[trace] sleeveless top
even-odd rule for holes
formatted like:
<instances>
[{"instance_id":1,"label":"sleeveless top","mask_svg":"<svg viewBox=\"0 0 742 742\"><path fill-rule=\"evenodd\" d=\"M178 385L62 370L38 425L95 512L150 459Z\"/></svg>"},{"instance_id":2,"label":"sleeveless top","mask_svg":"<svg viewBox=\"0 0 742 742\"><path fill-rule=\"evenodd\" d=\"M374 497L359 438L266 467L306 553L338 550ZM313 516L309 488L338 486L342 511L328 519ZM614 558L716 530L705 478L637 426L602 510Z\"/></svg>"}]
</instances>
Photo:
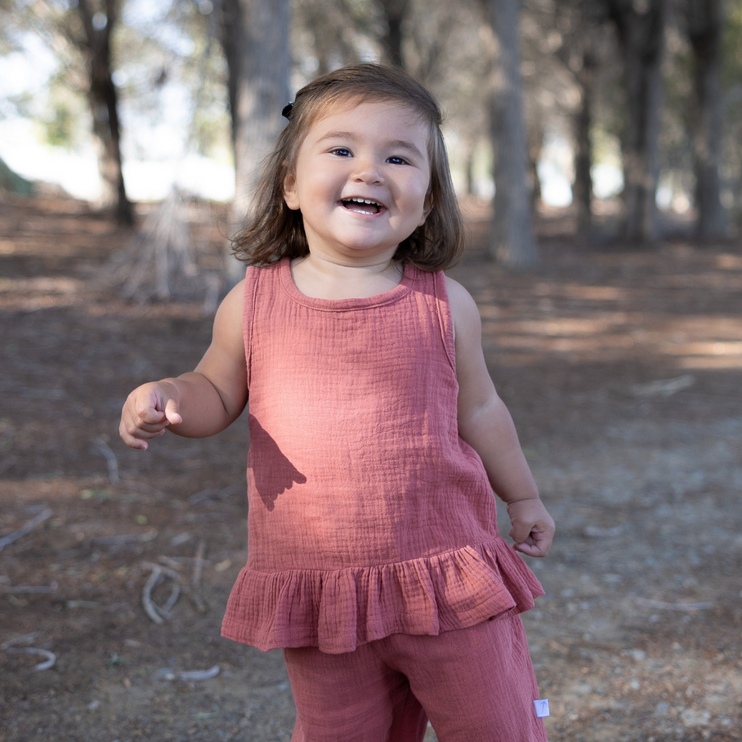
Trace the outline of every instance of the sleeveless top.
<instances>
[{"instance_id":1,"label":"sleeveless top","mask_svg":"<svg viewBox=\"0 0 742 742\"><path fill-rule=\"evenodd\" d=\"M498 533L494 495L478 454L458 436L454 337L444 275L406 266L399 286L371 298L329 300L306 297L294 286L288 258L268 266L247 268L244 298L244 330L249 396L248 511L248 557L229 598L221 635L263 649L314 646L329 654L351 651L361 644L396 633L428 635L470 626L505 613L526 611L543 589L518 554Z\"/></svg>"}]
</instances>

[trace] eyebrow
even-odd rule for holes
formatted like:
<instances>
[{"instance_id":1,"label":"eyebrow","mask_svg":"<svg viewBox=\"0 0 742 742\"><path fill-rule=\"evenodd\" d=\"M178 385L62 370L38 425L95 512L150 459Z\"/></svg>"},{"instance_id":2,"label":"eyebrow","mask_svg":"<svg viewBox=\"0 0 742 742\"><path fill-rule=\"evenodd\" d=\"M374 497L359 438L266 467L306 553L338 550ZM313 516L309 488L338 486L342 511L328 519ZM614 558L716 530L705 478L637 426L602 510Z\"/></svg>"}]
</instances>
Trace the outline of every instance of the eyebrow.
<instances>
[{"instance_id":1,"label":"eyebrow","mask_svg":"<svg viewBox=\"0 0 742 742\"><path fill-rule=\"evenodd\" d=\"M415 154L420 157L424 157L423 153L411 142L404 140L395 139L385 143L388 147L405 149ZM343 131L331 131L322 136L316 143L320 143L326 140L335 139L349 139L354 141L358 138L351 132Z\"/></svg>"}]
</instances>

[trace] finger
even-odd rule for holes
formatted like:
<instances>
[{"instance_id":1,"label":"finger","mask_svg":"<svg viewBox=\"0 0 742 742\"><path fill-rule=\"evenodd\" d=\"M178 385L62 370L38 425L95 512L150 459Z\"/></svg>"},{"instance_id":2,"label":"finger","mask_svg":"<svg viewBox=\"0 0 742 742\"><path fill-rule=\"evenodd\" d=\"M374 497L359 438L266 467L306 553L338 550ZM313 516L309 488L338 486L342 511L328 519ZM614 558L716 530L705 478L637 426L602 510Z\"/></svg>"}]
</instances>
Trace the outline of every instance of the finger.
<instances>
[{"instance_id":1,"label":"finger","mask_svg":"<svg viewBox=\"0 0 742 742\"><path fill-rule=\"evenodd\" d=\"M547 555L550 549L553 539L551 535L547 533L538 531L533 531L524 541L514 544L514 548L519 551L530 556L542 557Z\"/></svg>"},{"instance_id":2,"label":"finger","mask_svg":"<svg viewBox=\"0 0 742 742\"><path fill-rule=\"evenodd\" d=\"M130 432L140 431L146 433L158 434L166 428L169 423L165 420L152 424L146 423L138 419L131 422Z\"/></svg>"},{"instance_id":3,"label":"finger","mask_svg":"<svg viewBox=\"0 0 742 742\"><path fill-rule=\"evenodd\" d=\"M150 433L159 433L167 425L162 412L157 413L161 419L154 422L148 421L142 418L140 414L125 407L122 412L121 421L121 426L132 435L136 436L139 431Z\"/></svg>"},{"instance_id":4,"label":"finger","mask_svg":"<svg viewBox=\"0 0 742 742\"><path fill-rule=\"evenodd\" d=\"M178 424L182 422L182 417L179 412L179 407L177 401L171 398L167 402L165 409L165 416L169 423L174 424Z\"/></svg>"},{"instance_id":5,"label":"finger","mask_svg":"<svg viewBox=\"0 0 742 742\"><path fill-rule=\"evenodd\" d=\"M165 432L163 430L155 434L145 434L137 433L137 435L130 433L122 423L120 427L119 432L121 438L127 446L135 449L144 450L148 450L148 444L144 437L150 438L158 436Z\"/></svg>"},{"instance_id":6,"label":"finger","mask_svg":"<svg viewBox=\"0 0 742 742\"><path fill-rule=\"evenodd\" d=\"M143 405L135 409L133 415L138 424L149 425L155 425L164 422L166 418L164 411L158 409L152 405Z\"/></svg>"},{"instance_id":7,"label":"finger","mask_svg":"<svg viewBox=\"0 0 742 742\"><path fill-rule=\"evenodd\" d=\"M537 545L525 542L514 544L514 549L519 552L531 557L545 557L548 551L545 551Z\"/></svg>"},{"instance_id":8,"label":"finger","mask_svg":"<svg viewBox=\"0 0 742 742\"><path fill-rule=\"evenodd\" d=\"M511 526L509 534L515 543L521 543L526 541L532 535L532 526L530 525L516 523Z\"/></svg>"},{"instance_id":9,"label":"finger","mask_svg":"<svg viewBox=\"0 0 742 742\"><path fill-rule=\"evenodd\" d=\"M139 439L146 439L155 437L163 433L167 423L160 422L159 424L148 424L142 423L140 419L123 414L120 425L120 433L123 438L125 434L132 438Z\"/></svg>"}]
</instances>

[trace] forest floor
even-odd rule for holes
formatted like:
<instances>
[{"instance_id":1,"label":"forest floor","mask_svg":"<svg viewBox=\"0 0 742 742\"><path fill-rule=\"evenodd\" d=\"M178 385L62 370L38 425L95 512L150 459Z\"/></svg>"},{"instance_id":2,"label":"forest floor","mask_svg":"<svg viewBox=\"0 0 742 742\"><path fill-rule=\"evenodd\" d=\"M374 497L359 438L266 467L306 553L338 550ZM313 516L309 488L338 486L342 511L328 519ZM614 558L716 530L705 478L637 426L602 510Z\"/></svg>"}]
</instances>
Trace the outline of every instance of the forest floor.
<instances>
[{"instance_id":1,"label":"forest floor","mask_svg":"<svg viewBox=\"0 0 742 742\"><path fill-rule=\"evenodd\" d=\"M574 241L567 215L542 212L537 220L543 262L528 272L508 273L483 257L486 212L469 205L470 251L453 275L469 288L481 308L487 359L496 385L514 415L522 443L559 532L549 558L530 562L547 592L524 617L541 691L552 707L547 723L551 742L742 741L742 252L737 244L697 245L681 236L645 251L602 240ZM192 369L209 342L212 317L203 315L201 299L143 306L124 303L117 292L96 282L102 265L130 236L78 202L64 199L5 200L0 205L0 539L35 519L37 525L0 551L0 742L42 740L124 742L172 740L264 742L289 739L295 713L280 651L265 653L219 638L219 627L227 596L246 555L244 472L247 432L245 419L211 440L187 440L165 435L146 454L125 448L117 436L119 409L128 392L140 382ZM147 616L141 596L157 565L166 570L151 595L162 606L180 582L184 592L160 626ZM202 236L213 246L203 261L216 266L220 229L212 209L200 214ZM33 670L48 657L27 649L51 651L57 660L50 670ZM213 669L219 674L197 681L180 673Z\"/></svg>"}]
</instances>

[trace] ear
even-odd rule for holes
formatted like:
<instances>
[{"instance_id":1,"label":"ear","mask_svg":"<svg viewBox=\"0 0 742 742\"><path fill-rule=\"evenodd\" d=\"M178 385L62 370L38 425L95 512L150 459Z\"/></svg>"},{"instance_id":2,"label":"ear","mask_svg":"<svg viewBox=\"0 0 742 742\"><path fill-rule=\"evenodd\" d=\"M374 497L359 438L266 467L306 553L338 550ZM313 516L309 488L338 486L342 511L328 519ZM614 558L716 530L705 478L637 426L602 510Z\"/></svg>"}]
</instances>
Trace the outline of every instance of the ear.
<instances>
[{"instance_id":1,"label":"ear","mask_svg":"<svg viewBox=\"0 0 742 742\"><path fill-rule=\"evenodd\" d=\"M299 203L298 194L296 188L296 176L292 173L288 173L284 179L283 186L283 198L288 208L292 210L299 210Z\"/></svg>"},{"instance_id":2,"label":"ear","mask_svg":"<svg viewBox=\"0 0 742 742\"><path fill-rule=\"evenodd\" d=\"M434 205L433 200L432 193L429 191L426 196L424 201L423 208L423 213L422 218L418 225L418 227L423 225L428 217L432 210Z\"/></svg>"}]
</instances>

